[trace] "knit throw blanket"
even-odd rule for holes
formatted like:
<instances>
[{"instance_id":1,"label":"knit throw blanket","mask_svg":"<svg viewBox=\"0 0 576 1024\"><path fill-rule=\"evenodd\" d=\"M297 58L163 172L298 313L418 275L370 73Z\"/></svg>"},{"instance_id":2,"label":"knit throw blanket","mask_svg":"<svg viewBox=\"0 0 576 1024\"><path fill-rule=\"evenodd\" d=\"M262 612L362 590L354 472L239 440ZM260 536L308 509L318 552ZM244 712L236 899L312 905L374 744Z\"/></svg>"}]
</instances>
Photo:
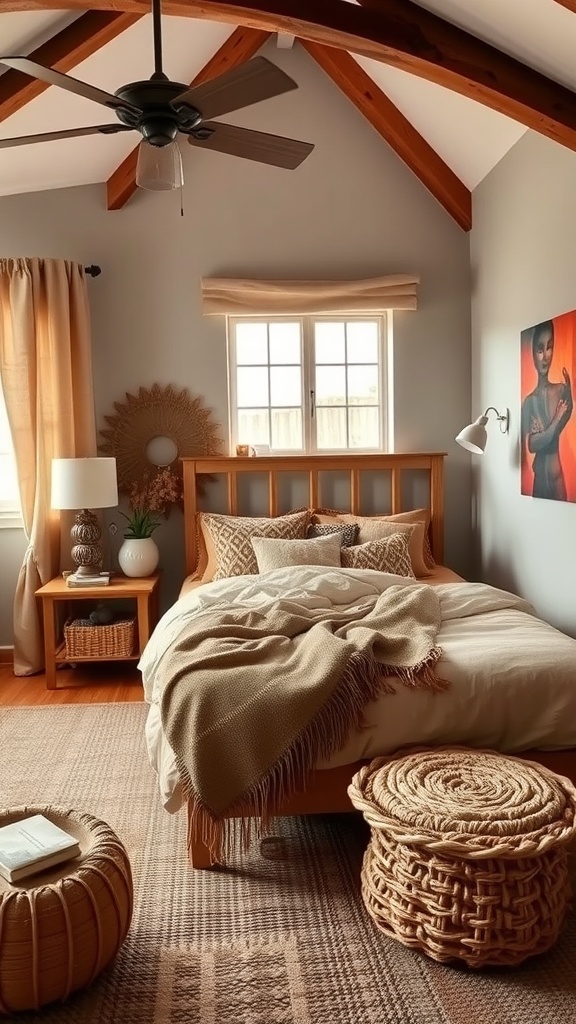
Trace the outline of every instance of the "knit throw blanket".
<instances>
[{"instance_id":1,"label":"knit throw blanket","mask_svg":"<svg viewBox=\"0 0 576 1024\"><path fill-rule=\"evenodd\" d=\"M193 827L213 850L228 849L238 838L226 824L230 818L242 818L241 844L249 842L249 821L255 816L264 828L284 798L304 787L307 774L320 758L327 759L343 745L351 728L361 727L363 707L385 689L392 689L385 679L394 676L404 684L442 689L445 685L435 677L434 667L442 652L435 642L440 623L440 604L434 589L426 585L394 586L377 595L365 596L350 605L321 607L305 594L291 599L275 598L257 608L218 605L190 620L158 668L162 675L161 713L164 731L175 754L184 795L189 800Z\"/></svg>"}]
</instances>

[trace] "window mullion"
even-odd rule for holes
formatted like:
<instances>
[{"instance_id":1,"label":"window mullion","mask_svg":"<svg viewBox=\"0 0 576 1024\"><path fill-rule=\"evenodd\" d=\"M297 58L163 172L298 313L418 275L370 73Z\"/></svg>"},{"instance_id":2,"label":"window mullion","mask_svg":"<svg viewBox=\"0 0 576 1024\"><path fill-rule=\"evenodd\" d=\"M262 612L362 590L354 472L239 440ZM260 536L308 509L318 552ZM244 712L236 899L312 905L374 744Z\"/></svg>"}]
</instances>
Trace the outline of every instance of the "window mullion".
<instances>
[{"instance_id":1,"label":"window mullion","mask_svg":"<svg viewBox=\"0 0 576 1024\"><path fill-rule=\"evenodd\" d=\"M267 368L268 390L268 442L271 450L273 450L272 438L273 420L272 412L271 375L271 361L270 338L270 323L268 322L266 326L267 354Z\"/></svg>"},{"instance_id":2,"label":"window mullion","mask_svg":"<svg viewBox=\"0 0 576 1024\"><path fill-rule=\"evenodd\" d=\"M316 452L317 448L316 431L316 417L312 415L311 390L316 388L315 375L314 332L314 319L310 316L303 316L302 321L302 333L303 355L302 359L303 381L303 417L305 449L310 452Z\"/></svg>"}]
</instances>

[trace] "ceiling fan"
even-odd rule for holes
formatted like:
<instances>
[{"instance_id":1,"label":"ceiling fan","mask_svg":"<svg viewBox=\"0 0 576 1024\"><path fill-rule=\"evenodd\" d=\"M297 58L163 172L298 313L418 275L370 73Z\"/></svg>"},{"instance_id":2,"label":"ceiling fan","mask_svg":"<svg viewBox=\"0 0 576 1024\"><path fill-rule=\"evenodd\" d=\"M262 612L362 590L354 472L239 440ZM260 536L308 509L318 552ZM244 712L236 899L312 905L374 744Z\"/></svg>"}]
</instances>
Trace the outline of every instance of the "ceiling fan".
<instances>
[{"instance_id":1,"label":"ceiling fan","mask_svg":"<svg viewBox=\"0 0 576 1024\"><path fill-rule=\"evenodd\" d=\"M174 189L182 184L181 156L176 140L179 133L187 137L191 145L288 169L295 169L314 148L312 144L211 120L298 87L297 83L266 58L257 56L238 67L200 85L191 87L168 79L162 67L161 0L152 0L154 55L155 69L149 80L135 82L122 86L113 94L20 56L0 56L0 63L46 83L60 87L112 109L120 123L116 123L58 131L0 140L0 149L100 133L105 135L137 130L142 137L139 153L136 181L140 187L155 189Z\"/></svg>"}]
</instances>

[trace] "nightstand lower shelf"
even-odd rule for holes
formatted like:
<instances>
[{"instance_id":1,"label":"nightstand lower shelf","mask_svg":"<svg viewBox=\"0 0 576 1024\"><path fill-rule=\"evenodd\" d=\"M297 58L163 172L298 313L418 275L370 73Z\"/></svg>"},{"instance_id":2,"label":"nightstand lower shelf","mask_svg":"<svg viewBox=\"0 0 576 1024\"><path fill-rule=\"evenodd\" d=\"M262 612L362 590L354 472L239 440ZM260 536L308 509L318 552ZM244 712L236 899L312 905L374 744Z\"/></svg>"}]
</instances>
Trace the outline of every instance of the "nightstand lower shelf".
<instances>
[{"instance_id":1,"label":"nightstand lower shelf","mask_svg":"<svg viewBox=\"0 0 576 1024\"><path fill-rule=\"evenodd\" d=\"M129 655L119 655L107 654L106 656L80 655L71 655L66 653L65 645L62 643L56 652L54 660L56 664L72 664L78 662L115 661L138 661L141 655L136 649Z\"/></svg>"},{"instance_id":2,"label":"nightstand lower shelf","mask_svg":"<svg viewBox=\"0 0 576 1024\"><path fill-rule=\"evenodd\" d=\"M114 575L107 587L70 588L62 577L57 577L35 592L41 598L43 610L46 683L47 689L56 689L58 685L57 668L66 665L107 662L138 662L159 616L159 573L149 577L135 578ZM130 654L115 654L106 649L103 653L75 655L66 650L66 644L63 639L56 604L64 602L69 606L68 611L76 607L78 601L93 601L97 603L115 599L132 599L136 604L135 629L134 643ZM128 641L124 646L125 650L130 648ZM62 678L70 674L61 672Z\"/></svg>"}]
</instances>

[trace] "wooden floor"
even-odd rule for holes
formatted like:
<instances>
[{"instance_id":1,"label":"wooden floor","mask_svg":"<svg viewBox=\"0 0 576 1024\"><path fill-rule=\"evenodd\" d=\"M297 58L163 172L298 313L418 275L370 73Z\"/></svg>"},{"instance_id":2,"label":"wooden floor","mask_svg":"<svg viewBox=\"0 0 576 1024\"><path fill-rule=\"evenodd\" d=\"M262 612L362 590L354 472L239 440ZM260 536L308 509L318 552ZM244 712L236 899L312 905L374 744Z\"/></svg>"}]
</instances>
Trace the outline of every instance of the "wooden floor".
<instances>
[{"instance_id":1,"label":"wooden floor","mask_svg":"<svg viewBox=\"0 0 576 1024\"><path fill-rule=\"evenodd\" d=\"M143 701L143 691L140 674L134 665L110 662L73 669L64 669L58 672L58 689L47 691L44 674L22 677L14 676L11 665L0 664L0 706L22 706L73 703L95 703Z\"/></svg>"}]
</instances>

